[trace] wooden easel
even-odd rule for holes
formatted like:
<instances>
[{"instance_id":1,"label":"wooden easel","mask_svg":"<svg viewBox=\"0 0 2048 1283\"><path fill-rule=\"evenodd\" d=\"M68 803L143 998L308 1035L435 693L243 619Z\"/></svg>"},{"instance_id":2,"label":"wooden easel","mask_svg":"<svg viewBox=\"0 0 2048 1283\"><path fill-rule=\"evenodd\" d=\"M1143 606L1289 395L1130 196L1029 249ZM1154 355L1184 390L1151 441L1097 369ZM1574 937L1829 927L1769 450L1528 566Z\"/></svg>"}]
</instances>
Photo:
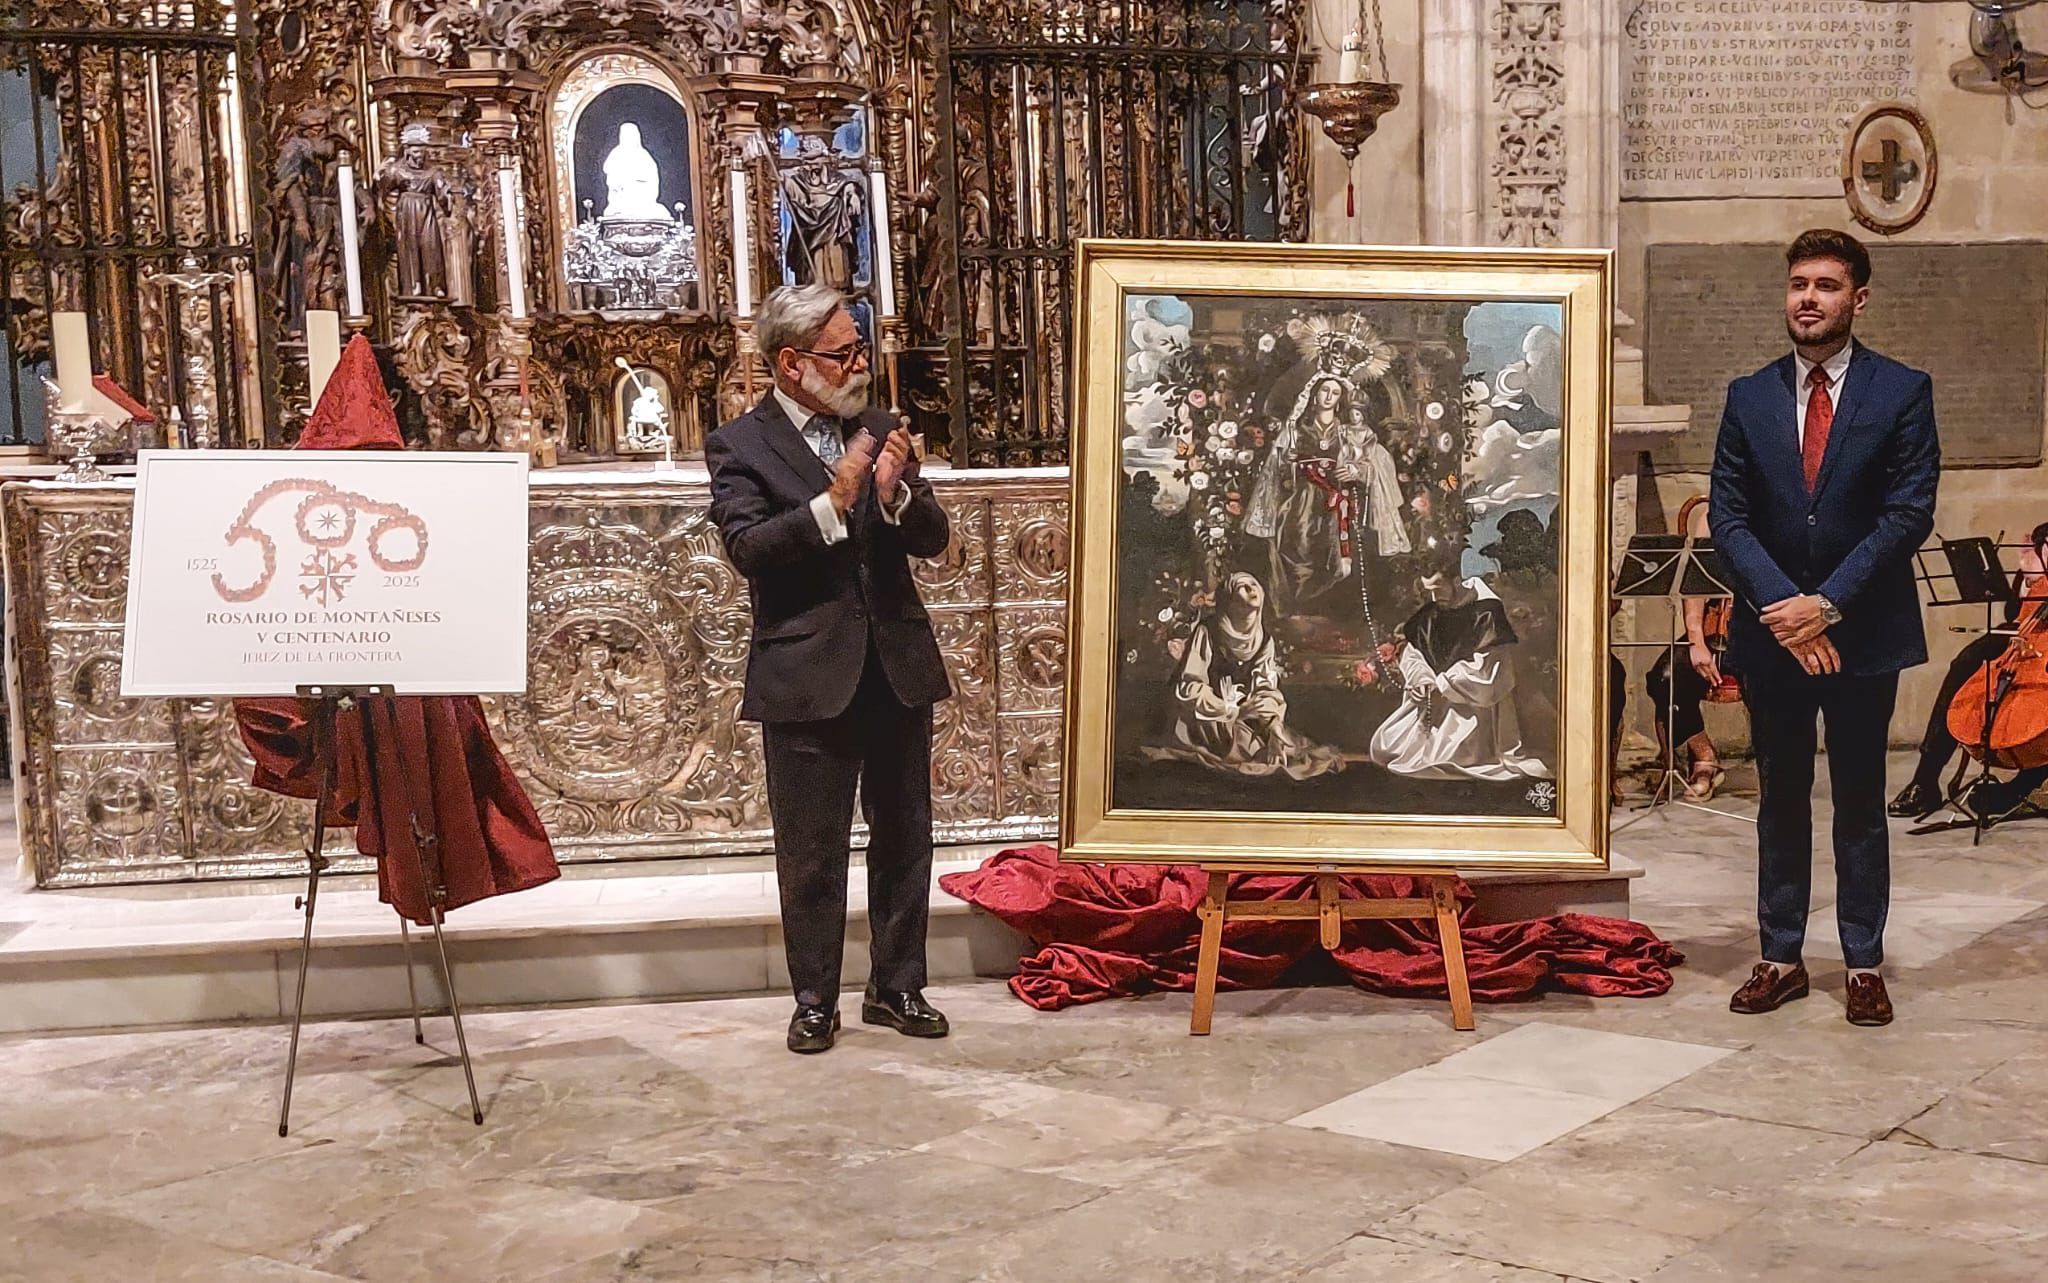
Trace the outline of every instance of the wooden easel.
<instances>
[{"instance_id":1,"label":"wooden easel","mask_svg":"<svg viewBox=\"0 0 2048 1283\"><path fill-rule=\"evenodd\" d=\"M1271 874L1288 871L1264 867L1202 865L1208 876L1207 890L1198 911L1202 929L1190 1034L1209 1035L1217 989L1223 928L1227 920L1272 921L1314 918L1320 921L1320 942L1325 951L1339 949L1344 921L1434 918L1442 947L1454 1028L1469 1032L1476 1028L1457 912L1456 877L1436 872L1376 870L1385 873L1414 877L1428 887L1428 898L1372 899L1341 899L1338 871L1315 869L1317 897L1313 900L1229 900L1227 880L1231 873Z\"/></svg>"}]
</instances>

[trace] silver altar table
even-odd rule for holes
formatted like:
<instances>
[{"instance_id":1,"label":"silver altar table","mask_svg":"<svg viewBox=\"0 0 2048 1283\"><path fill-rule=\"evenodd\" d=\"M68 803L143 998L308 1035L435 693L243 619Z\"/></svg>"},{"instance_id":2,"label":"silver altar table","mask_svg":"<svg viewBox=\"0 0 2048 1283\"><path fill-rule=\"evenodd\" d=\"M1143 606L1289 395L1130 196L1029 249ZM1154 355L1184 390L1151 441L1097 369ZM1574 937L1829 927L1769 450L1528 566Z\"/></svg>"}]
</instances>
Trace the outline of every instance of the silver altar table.
<instances>
[{"instance_id":1,"label":"silver altar table","mask_svg":"<svg viewBox=\"0 0 2048 1283\"><path fill-rule=\"evenodd\" d=\"M565 863L765 851L770 837L756 727L736 721L750 626L744 582L728 564L708 515L708 477L688 464L674 472L564 469L533 473L530 495L529 686L524 697L484 700L497 738L531 793ZM301 872L311 806L249 787L251 764L225 700L123 700L119 693L132 483L81 484L11 481L0 494L4 523L9 682L21 841L41 887L235 878ZM934 810L941 844L1049 838L1057 821L1064 674L1068 480L1065 469L958 472L929 474L953 520L954 538L944 557L918 565L918 574L957 693L936 715L933 752ZM369 862L343 847L337 871L366 869Z\"/></svg>"}]
</instances>

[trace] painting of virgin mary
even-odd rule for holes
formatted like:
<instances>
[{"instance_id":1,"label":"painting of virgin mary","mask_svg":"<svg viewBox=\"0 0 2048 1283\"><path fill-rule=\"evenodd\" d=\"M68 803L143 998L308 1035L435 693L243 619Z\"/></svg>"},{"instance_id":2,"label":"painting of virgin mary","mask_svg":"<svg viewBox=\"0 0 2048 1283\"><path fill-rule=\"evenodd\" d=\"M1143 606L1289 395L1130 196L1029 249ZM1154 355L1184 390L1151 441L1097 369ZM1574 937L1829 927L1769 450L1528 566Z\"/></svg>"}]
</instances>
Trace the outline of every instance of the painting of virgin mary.
<instances>
[{"instance_id":1,"label":"painting of virgin mary","mask_svg":"<svg viewBox=\"0 0 2048 1283\"><path fill-rule=\"evenodd\" d=\"M1278 608L1290 613L1310 613L1349 578L1358 556L1406 553L1411 547L1401 516L1403 502L1393 459L1367 424L1361 398L1349 376L1327 372L1309 380L1259 469L1244 519L1245 534L1270 541L1271 579ZM1368 531L1373 536L1370 549L1360 535Z\"/></svg>"},{"instance_id":2,"label":"painting of virgin mary","mask_svg":"<svg viewBox=\"0 0 2048 1283\"><path fill-rule=\"evenodd\" d=\"M1062 845L1066 858L1229 859L1248 849L1317 864L1336 853L1422 855L1458 867L1473 857L1509 864L1603 861L1606 471L1607 260L1595 254L1087 243L1082 258L1088 297L1081 431L1076 435Z\"/></svg>"}]
</instances>

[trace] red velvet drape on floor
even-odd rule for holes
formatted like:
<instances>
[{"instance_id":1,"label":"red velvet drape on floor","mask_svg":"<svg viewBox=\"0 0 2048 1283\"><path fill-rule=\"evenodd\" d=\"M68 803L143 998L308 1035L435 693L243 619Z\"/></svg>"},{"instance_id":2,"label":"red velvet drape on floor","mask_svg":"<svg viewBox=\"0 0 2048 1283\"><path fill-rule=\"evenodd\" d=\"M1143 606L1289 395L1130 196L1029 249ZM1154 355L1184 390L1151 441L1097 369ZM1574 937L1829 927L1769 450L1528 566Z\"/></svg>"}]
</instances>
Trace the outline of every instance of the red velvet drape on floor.
<instances>
[{"instance_id":1,"label":"red velvet drape on floor","mask_svg":"<svg viewBox=\"0 0 2048 1283\"><path fill-rule=\"evenodd\" d=\"M1207 878L1198 867L1061 864L1053 847L1039 845L1001 852L975 871L944 876L941 888L995 916L1028 937L1039 951L1024 959L1010 986L1019 998L1042 1011L1156 990L1192 989L1201 931L1196 913ZM1473 995L1480 1001L1500 1001L1549 989L1595 996L1651 996L1667 992L1683 955L1640 923L1569 913L1546 919L1464 928L1463 939ZM1334 963L1362 989L1395 996L1446 996L1445 972L1433 925L1404 921L1348 921ZM1319 949L1315 921L1232 922L1224 930L1219 989L1268 987ZM1309 899L1316 879L1301 875L1246 875L1232 878L1234 899ZM1414 878L1348 874L1342 892L1347 898L1419 895ZM1460 899L1469 906L1471 891L1461 885Z\"/></svg>"}]
</instances>

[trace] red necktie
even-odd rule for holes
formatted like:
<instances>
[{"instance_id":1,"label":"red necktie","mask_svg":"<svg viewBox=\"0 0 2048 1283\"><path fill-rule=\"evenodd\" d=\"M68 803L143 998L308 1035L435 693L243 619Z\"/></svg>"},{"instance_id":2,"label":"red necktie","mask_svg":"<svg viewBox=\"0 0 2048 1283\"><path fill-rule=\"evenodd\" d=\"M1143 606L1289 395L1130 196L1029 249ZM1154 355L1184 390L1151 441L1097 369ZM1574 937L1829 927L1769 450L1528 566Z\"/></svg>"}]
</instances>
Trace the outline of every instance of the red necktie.
<instances>
[{"instance_id":1,"label":"red necktie","mask_svg":"<svg viewBox=\"0 0 2048 1283\"><path fill-rule=\"evenodd\" d=\"M1807 407L1802 445L1802 458L1805 486L1810 494L1815 490L1832 423L1833 407L1829 389L1830 377L1824 366L1816 365L1810 370L1808 381L1811 386Z\"/></svg>"}]
</instances>

